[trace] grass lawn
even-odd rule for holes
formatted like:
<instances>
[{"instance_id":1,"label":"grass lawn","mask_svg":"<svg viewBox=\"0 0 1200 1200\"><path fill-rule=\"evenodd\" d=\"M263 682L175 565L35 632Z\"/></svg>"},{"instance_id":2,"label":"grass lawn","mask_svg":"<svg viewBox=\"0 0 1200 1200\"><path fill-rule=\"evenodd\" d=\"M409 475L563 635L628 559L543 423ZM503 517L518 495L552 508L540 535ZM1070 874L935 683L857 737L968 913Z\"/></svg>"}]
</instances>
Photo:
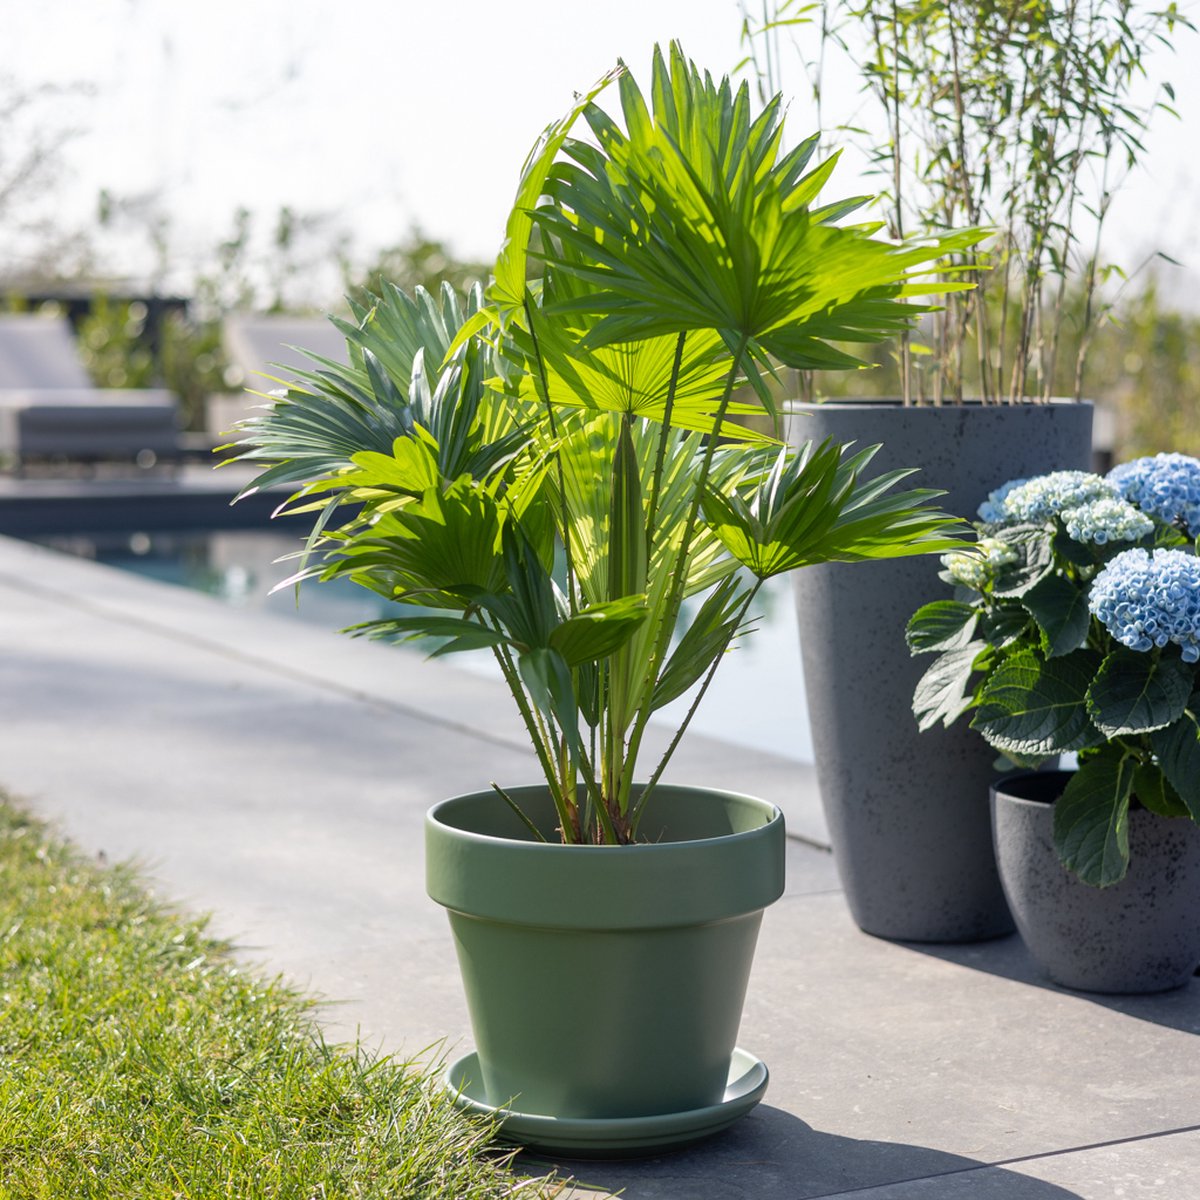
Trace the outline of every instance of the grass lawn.
<instances>
[{"instance_id":1,"label":"grass lawn","mask_svg":"<svg viewBox=\"0 0 1200 1200\"><path fill-rule=\"evenodd\" d=\"M462 1116L418 1068L354 1048L326 1046L314 1022L311 1003L279 981L265 979L237 964L227 946L204 934L204 921L178 916L149 895L129 868L92 865L0 796L0 1197L4 1200L189 1198L330 1200L340 1197L482 1200L559 1195L565 1185L516 1177L489 1144L490 1128Z\"/></svg>"}]
</instances>

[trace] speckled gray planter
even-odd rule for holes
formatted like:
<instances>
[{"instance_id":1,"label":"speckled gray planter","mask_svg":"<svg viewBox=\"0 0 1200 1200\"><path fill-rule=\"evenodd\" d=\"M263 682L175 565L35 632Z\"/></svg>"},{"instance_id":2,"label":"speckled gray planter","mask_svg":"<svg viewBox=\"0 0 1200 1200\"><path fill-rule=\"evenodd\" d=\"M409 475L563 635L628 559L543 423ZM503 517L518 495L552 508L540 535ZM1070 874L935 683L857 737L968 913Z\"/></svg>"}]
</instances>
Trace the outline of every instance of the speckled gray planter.
<instances>
[{"instance_id":1,"label":"speckled gray planter","mask_svg":"<svg viewBox=\"0 0 1200 1200\"><path fill-rule=\"evenodd\" d=\"M1063 868L1053 847L1053 804L1069 778L1069 773L1057 771L1011 777L991 789L996 852L1002 883L1020 934L1034 959L1055 982L1074 989L1108 993L1151 993L1180 987L1190 980L1200 960L1200 827L1186 819L1167 819L1140 808L1129 813L1130 867L1123 881L1102 890L1085 885Z\"/></svg>"},{"instance_id":2,"label":"speckled gray planter","mask_svg":"<svg viewBox=\"0 0 1200 1200\"><path fill-rule=\"evenodd\" d=\"M1008 933L1013 929L995 870L986 795L993 779L994 752L965 723L920 734L910 710L913 690L930 659L910 657L903 637L907 620L921 604L949 594L935 556L868 564L820 564L794 573L804 672L819 785L838 868L853 917L865 932L888 938L932 942L975 941ZM957 406L906 408L891 402L795 404L788 409L791 441L830 438L859 445L883 444L867 473L921 466L909 484L944 489L943 508L969 518L989 492L1010 478L1090 465L1092 405Z\"/></svg>"}]
</instances>

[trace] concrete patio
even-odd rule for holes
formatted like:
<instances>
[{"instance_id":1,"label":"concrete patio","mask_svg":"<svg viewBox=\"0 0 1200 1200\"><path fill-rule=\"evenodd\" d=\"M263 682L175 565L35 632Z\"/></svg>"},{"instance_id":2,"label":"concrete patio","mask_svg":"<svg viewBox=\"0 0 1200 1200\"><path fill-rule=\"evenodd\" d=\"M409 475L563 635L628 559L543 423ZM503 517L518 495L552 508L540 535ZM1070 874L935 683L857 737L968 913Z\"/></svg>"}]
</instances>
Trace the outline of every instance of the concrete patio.
<instances>
[{"instance_id":1,"label":"concrete patio","mask_svg":"<svg viewBox=\"0 0 1200 1200\"><path fill-rule=\"evenodd\" d=\"M447 1053L470 1039L444 915L423 895L422 816L432 801L495 780L517 782L535 777L534 762L501 685L391 648L357 642L282 618L240 612L203 597L0 537L0 785L55 822L87 852L141 860L165 895L192 909L213 911L215 932L235 938L245 958L329 998L322 1014L332 1033L413 1055L444 1039ZM1154 998L1110 998L1066 992L1042 980L1016 937L976 946L926 947L885 943L855 929L840 893L808 766L696 738L682 748L672 777L760 794L784 808L791 832L788 894L767 913L739 1041L767 1062L773 1074L765 1102L737 1126L698 1148L642 1162L557 1163L580 1181L577 1196L618 1191L631 1200L782 1200L853 1195L861 1200L1106 1200L1117 1197L1193 1200L1200 1192L1200 984Z\"/></svg>"}]
</instances>

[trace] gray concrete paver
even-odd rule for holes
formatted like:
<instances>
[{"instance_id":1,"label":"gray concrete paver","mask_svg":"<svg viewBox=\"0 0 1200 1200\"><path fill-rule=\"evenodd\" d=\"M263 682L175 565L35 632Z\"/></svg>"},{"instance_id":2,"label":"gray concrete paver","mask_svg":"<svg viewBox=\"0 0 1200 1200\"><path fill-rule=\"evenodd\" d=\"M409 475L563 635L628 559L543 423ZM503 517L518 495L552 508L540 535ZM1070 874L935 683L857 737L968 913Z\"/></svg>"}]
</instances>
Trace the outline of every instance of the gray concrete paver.
<instances>
[{"instance_id":1,"label":"gray concrete paver","mask_svg":"<svg viewBox=\"0 0 1200 1200\"><path fill-rule=\"evenodd\" d=\"M975 1168L853 1192L854 1200L1142 1200L1196 1200L1200 1175L1200 1130L1190 1130L1159 1137L1099 1146L1002 1165Z\"/></svg>"}]
</instances>

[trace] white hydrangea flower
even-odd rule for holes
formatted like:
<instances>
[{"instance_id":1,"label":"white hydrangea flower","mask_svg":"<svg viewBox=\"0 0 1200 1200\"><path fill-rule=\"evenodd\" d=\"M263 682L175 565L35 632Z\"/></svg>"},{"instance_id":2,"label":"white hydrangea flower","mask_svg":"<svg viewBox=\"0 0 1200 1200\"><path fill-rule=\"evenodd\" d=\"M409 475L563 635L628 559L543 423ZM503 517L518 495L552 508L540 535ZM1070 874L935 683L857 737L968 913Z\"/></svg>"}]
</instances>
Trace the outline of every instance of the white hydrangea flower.
<instances>
[{"instance_id":1,"label":"white hydrangea flower","mask_svg":"<svg viewBox=\"0 0 1200 1200\"><path fill-rule=\"evenodd\" d=\"M1015 561L1018 556L1016 549L999 538L983 537L970 549L945 554L940 559L955 581L978 591L998 573L1003 566Z\"/></svg>"},{"instance_id":2,"label":"white hydrangea flower","mask_svg":"<svg viewBox=\"0 0 1200 1200\"><path fill-rule=\"evenodd\" d=\"M1027 480L1006 493L999 507L1005 521L1041 523L1069 508L1076 508L1099 499L1120 499L1120 494L1115 485L1092 473L1080 471L1057 471Z\"/></svg>"},{"instance_id":3,"label":"white hydrangea flower","mask_svg":"<svg viewBox=\"0 0 1200 1200\"><path fill-rule=\"evenodd\" d=\"M1084 504L1062 510L1061 516L1068 534L1074 541L1099 545L1120 541L1136 542L1149 535L1154 529L1153 521L1124 499L1103 497Z\"/></svg>"}]
</instances>

